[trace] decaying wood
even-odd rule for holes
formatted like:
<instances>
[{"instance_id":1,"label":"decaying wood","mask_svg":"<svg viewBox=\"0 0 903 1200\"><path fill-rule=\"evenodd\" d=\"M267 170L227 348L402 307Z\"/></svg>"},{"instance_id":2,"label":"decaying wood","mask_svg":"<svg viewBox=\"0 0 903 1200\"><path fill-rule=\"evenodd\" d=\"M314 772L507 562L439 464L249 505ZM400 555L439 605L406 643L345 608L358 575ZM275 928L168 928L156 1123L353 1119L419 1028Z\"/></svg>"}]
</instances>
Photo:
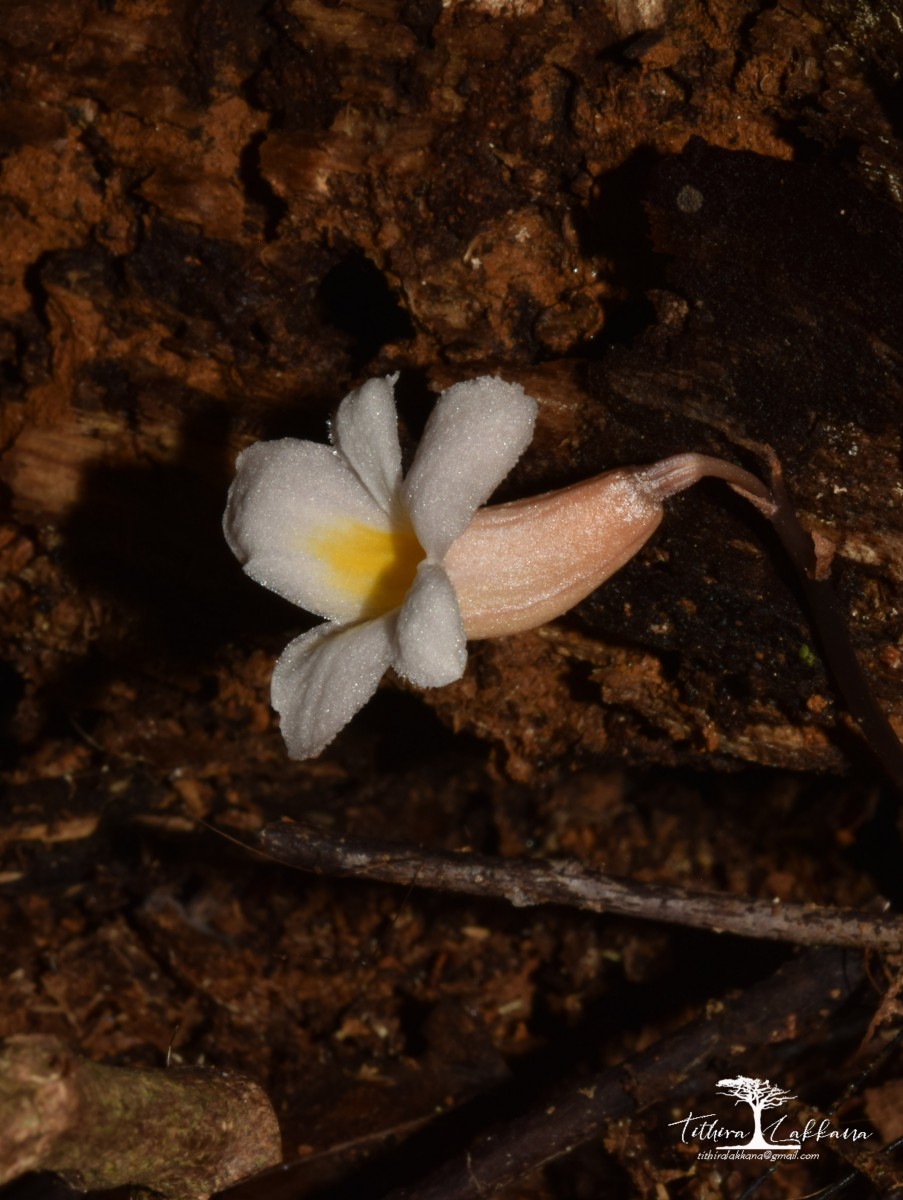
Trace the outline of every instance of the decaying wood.
<instances>
[{"instance_id":1,"label":"decaying wood","mask_svg":"<svg viewBox=\"0 0 903 1200\"><path fill-rule=\"evenodd\" d=\"M210 1194L281 1161L281 1143L278 1124L270 1104L260 1087L246 1077L215 1069L174 1067L166 1070L143 1070L102 1065L78 1058L59 1038L22 1035L0 1043L0 1182L7 1182L29 1171L59 1172L79 1188L103 1190L130 1185L176 1200L205 1200Z\"/></svg>"},{"instance_id":2,"label":"decaying wood","mask_svg":"<svg viewBox=\"0 0 903 1200\"><path fill-rule=\"evenodd\" d=\"M903 730L903 492L899 415L903 386L903 141L896 113L903 46L896 5L879 0L281 0L4 0L0 22L0 391L0 1036L65 1036L87 1062L160 1063L178 1027L173 1059L233 1066L257 1077L284 1119L288 1157L329 1158L334 1181L387 1130L429 1132L501 1079L553 1072L588 1030L605 1038L605 1062L671 1029L702 1000L770 971L776 945L715 939L652 922L604 922L562 907L520 912L414 889L401 908L397 891L299 876L211 837L202 820L248 840L284 815L368 840L451 848L466 844L494 860L568 857L684 901L698 891L781 898L781 910L865 911L877 891L897 899L901 867L896 815L827 672L801 595L768 525L715 482L676 498L654 540L619 574L565 619L535 633L474 645L459 683L415 696L393 679L317 762L288 764L268 696L273 659L308 618L245 579L222 542L220 520L237 450L257 437L323 438L337 401L366 377L398 371L403 448L411 453L438 390L466 376L498 371L539 398L538 433L498 499L537 493L618 466L696 449L760 469L751 441L774 447L804 527L818 539L865 674L897 735ZM647 1135L645 1196L669 1191L661 1132ZM735 1200L734 1180L696 1163L687 1190ZM611 1140L615 1197L637 1160ZM593 1174L564 1181L564 1194L600 1194ZM897 918L867 918L876 945ZM621 1015L600 1031L597 1009ZM518 1196L554 1188L519 1182ZM891 1061L877 1087L898 1081Z\"/></svg>"},{"instance_id":3,"label":"decaying wood","mask_svg":"<svg viewBox=\"0 0 903 1200\"><path fill-rule=\"evenodd\" d=\"M330 835L307 826L281 824L268 826L261 834L261 847L282 863L324 876L374 879L401 885L503 899L518 907L558 903L589 911L671 923L721 933L807 945L830 945L894 953L903 949L903 917L756 900L745 897L694 892L689 889L639 883L588 871L574 862L520 861L471 853L443 854L401 844Z\"/></svg>"},{"instance_id":4,"label":"decaying wood","mask_svg":"<svg viewBox=\"0 0 903 1200\"><path fill-rule=\"evenodd\" d=\"M431 402L426 386L490 368L525 382L541 400L538 440L508 488L516 494L684 449L735 452L723 426L773 444L809 526L835 543L845 609L879 695L899 729L901 549L898 396L903 238L898 196L903 154L873 92L897 49L895 26L876 20L865 48L854 1L760 10L751 0L722 0L716 19L704 5L592 6L576 19L556 4L346 6L291 0L224 16L197 0L191 18L66 2L12 5L0 43L11 88L1 133L9 253L0 265L7 361L0 472L21 518L63 525L85 605L122 599L98 565L113 550L131 602L151 589L169 608L177 606L175 561L202 554L196 598L226 639L239 634L227 560L210 552L232 459L242 441L270 432L322 436L326 416L363 369L409 371L407 414L416 428ZM482 649L483 674L434 698L442 719L501 745L513 772L558 755L596 754L835 770L844 763L842 709L818 663L808 622L757 524L708 493L676 503L654 545L565 625L583 636L565 657L546 646L538 678L527 688L522 660L536 655L535 640ZM872 156L858 176L829 157L794 163L793 122L803 113L827 146L858 136ZM629 346L605 340L619 320L639 331ZM692 101L685 99L673 73L693 78ZM221 21L215 49L204 50L209 23Z\"/></svg>"}]
</instances>

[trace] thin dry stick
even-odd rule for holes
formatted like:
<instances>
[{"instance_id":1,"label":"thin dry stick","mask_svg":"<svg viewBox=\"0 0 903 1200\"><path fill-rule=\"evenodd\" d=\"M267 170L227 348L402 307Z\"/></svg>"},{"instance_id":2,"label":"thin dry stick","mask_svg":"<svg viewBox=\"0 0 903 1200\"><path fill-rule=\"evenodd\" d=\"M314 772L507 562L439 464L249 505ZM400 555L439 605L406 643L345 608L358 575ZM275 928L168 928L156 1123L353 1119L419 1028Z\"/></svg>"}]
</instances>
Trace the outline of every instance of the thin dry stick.
<instances>
[{"instance_id":1,"label":"thin dry stick","mask_svg":"<svg viewBox=\"0 0 903 1200\"><path fill-rule=\"evenodd\" d=\"M831 1138L826 1142L836 1155L872 1184L877 1194L886 1198L903 1187L903 1168L894 1162L882 1146L872 1148L839 1138ZM805 1106L795 1107L794 1116L800 1129L811 1121L816 1128L823 1124L835 1129L829 1115L817 1109Z\"/></svg>"},{"instance_id":2,"label":"thin dry stick","mask_svg":"<svg viewBox=\"0 0 903 1200\"><path fill-rule=\"evenodd\" d=\"M392 1192L385 1200L472 1200L487 1197L602 1133L611 1122L636 1113L656 1101L692 1085L702 1085L701 1072L711 1075L711 1057L741 1058L749 1046L759 1047L779 1038L779 1030L802 1030L827 1019L855 990L863 975L861 960L838 949L807 952L734 1000L706 1007L705 1013L674 1034L614 1068L558 1089L524 1116L477 1139L466 1151L446 1163L421 1183Z\"/></svg>"},{"instance_id":3,"label":"thin dry stick","mask_svg":"<svg viewBox=\"0 0 903 1200\"><path fill-rule=\"evenodd\" d=\"M903 917L834 908L765 902L745 897L691 891L678 887L639 883L586 870L577 863L496 858L472 853L432 852L400 844L334 836L309 827L285 822L268 826L261 832L262 849L284 863L319 875L346 875L451 892L504 899L519 907L551 903L751 937L812 945L833 945L893 952L903 948Z\"/></svg>"}]
</instances>

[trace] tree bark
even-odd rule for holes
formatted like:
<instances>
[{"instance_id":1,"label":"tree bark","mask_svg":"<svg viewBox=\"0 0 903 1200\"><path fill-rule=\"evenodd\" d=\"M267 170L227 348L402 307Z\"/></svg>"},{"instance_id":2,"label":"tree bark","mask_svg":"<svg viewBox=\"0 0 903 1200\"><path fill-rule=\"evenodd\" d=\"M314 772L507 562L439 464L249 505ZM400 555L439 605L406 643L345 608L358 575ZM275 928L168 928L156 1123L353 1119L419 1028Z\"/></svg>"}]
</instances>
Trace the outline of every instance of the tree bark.
<instances>
[{"instance_id":1,"label":"tree bark","mask_svg":"<svg viewBox=\"0 0 903 1200\"><path fill-rule=\"evenodd\" d=\"M29 1171L56 1171L78 1188L104 1190L130 1185L177 1200L199 1200L281 1161L281 1144L278 1125L269 1101L260 1087L245 1077L224 1071L177 1067L166 1070L143 1070L106 1066L77 1058L61 1040L52 1037L22 1035L0 1044L0 1182L7 1182Z\"/></svg>"}]
</instances>

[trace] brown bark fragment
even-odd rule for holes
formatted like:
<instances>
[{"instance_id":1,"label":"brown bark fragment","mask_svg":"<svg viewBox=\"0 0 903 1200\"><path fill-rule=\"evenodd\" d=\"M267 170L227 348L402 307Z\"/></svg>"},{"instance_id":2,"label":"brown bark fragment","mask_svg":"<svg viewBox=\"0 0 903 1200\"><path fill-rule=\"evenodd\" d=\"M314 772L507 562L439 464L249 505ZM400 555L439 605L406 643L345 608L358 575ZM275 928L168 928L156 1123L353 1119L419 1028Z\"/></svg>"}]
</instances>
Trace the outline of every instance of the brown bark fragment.
<instances>
[{"instance_id":1,"label":"brown bark fragment","mask_svg":"<svg viewBox=\"0 0 903 1200\"><path fill-rule=\"evenodd\" d=\"M6 1182L29 1170L58 1172L83 1189L107 1189L131 1184L179 1200L198 1200L280 1161L280 1133L270 1103L259 1087L248 1079L221 1071L191 1068L149 1071L104 1066L75 1058L63 1042L55 1038L22 1036L5 1040L0 1052L0 1181Z\"/></svg>"}]
</instances>

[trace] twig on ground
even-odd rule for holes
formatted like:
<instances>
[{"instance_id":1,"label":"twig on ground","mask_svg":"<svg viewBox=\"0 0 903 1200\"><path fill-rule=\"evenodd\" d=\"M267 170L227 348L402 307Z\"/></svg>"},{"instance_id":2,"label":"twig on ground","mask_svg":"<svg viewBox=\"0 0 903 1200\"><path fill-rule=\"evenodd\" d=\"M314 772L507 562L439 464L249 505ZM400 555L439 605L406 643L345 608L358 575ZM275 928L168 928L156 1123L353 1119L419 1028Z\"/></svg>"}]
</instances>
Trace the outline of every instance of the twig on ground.
<instances>
[{"instance_id":1,"label":"twig on ground","mask_svg":"<svg viewBox=\"0 0 903 1200\"><path fill-rule=\"evenodd\" d=\"M854 1170L819 1192L810 1195L806 1200L830 1200L830 1198L839 1194L862 1176L860 1170ZM892 1154L903 1146L903 1138L898 1138L882 1149L880 1153L884 1156L889 1158ZM881 1194L884 1200L899 1200L903 1194L903 1189L897 1187ZM745 1200L747 1193L743 1193L739 1200Z\"/></svg>"},{"instance_id":2,"label":"twig on ground","mask_svg":"<svg viewBox=\"0 0 903 1200\"><path fill-rule=\"evenodd\" d=\"M742 1057L749 1048L797 1036L799 1031L826 1019L852 995L864 975L860 958L834 948L807 952L737 998L708 1006L705 1012L671 1037L665 1038L620 1065L556 1089L522 1117L484 1135L419 1184L393 1191L385 1200L473 1200L485 1198L602 1133L611 1122L633 1114L691 1084L714 1055L725 1061Z\"/></svg>"},{"instance_id":3,"label":"twig on ground","mask_svg":"<svg viewBox=\"0 0 903 1200\"><path fill-rule=\"evenodd\" d=\"M840 1138L830 1138L825 1143L841 1160L870 1182L878 1195L888 1197L903 1186L903 1172L882 1147L873 1148ZM832 1114L807 1106L797 1106L794 1111L794 1116L800 1129L811 1121L816 1128L822 1124L833 1127Z\"/></svg>"},{"instance_id":4,"label":"twig on ground","mask_svg":"<svg viewBox=\"0 0 903 1200\"><path fill-rule=\"evenodd\" d=\"M773 903L745 897L692 891L678 887L634 882L588 870L573 862L506 859L465 852L432 852L399 844L330 835L309 827L285 822L268 826L261 832L262 849L284 863L317 874L333 876L346 875L423 888L503 899L518 907L550 903L746 936L809 945L833 945L892 952L903 948L903 918L884 914L809 905Z\"/></svg>"}]
</instances>

